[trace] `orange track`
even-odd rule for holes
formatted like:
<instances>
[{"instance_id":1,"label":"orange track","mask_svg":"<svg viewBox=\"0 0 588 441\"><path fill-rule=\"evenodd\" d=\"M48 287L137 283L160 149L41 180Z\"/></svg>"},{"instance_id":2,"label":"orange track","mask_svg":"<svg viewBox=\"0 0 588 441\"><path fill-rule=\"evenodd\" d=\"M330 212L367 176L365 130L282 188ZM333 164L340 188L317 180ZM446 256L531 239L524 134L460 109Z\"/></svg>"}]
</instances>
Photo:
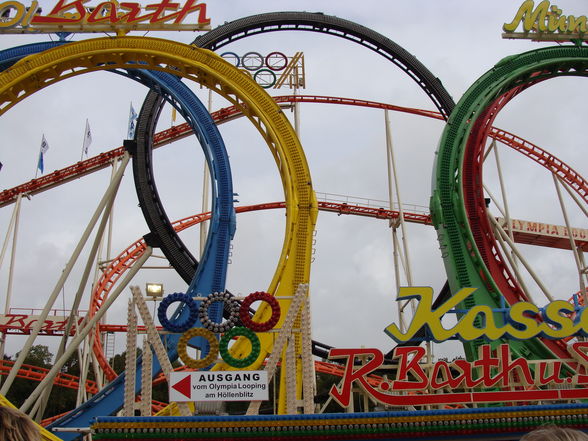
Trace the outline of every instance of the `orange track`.
<instances>
[{"instance_id":1,"label":"orange track","mask_svg":"<svg viewBox=\"0 0 588 441\"><path fill-rule=\"evenodd\" d=\"M30 365L23 365L19 371L17 377L29 380L40 381L45 377L49 369ZM79 389L79 377L63 373L59 373L54 380L54 385L74 389ZM0 375L7 376L15 362L8 360L0 360ZM98 392L98 388L95 382L87 379L86 384L86 391L91 394L95 394Z\"/></svg>"},{"instance_id":2,"label":"orange track","mask_svg":"<svg viewBox=\"0 0 588 441\"><path fill-rule=\"evenodd\" d=\"M93 172L107 167L111 161L123 155L124 147L120 147L86 160L7 190L0 192L0 207L13 203L19 194L33 195ZM501 129L491 128L490 137L500 141L528 157L559 176L566 182L581 196L584 201L588 202L588 185L585 179L568 165L540 147ZM300 95L292 96L277 96L273 99L279 104L300 102L347 105L382 109L401 112L443 120L441 113L425 110L405 107L370 101L337 97ZM192 131L188 124L184 123L158 133L154 137L154 147L156 148L191 135ZM217 124L223 123L239 117L241 113L236 107L232 106L217 111L211 114Z\"/></svg>"},{"instance_id":3,"label":"orange track","mask_svg":"<svg viewBox=\"0 0 588 441\"><path fill-rule=\"evenodd\" d=\"M39 193L90 173L107 167L110 162L123 155L124 148L120 147L110 151L7 190L0 192L0 207L12 204L20 193L30 195ZM504 130L492 128L490 132L491 137L504 143L555 173L571 186L584 201L588 202L588 184L580 175L564 162L537 146ZM108 268L104 271L93 293L90 310L90 316L94 314L101 306L112 287L145 249L144 240L138 240L112 261ZM383 109L418 115L443 120L442 116L437 112L391 105L371 101L334 97L297 95L273 97L277 103L311 102L316 103L348 105ZM383 219L395 219L400 215L397 211L330 202L319 202L319 209L340 214L350 214ZM157 133L154 138L154 147L159 147L189 136L193 133L188 124L185 123ZM177 232L194 225L209 219L209 212L176 221L173 225ZM218 123L227 122L240 116L239 110L233 106L212 113L213 119ZM105 359L99 338L96 338L93 348L103 369L110 380L116 375ZM283 201L236 208L236 212L243 212L267 209L285 208ZM42 368L29 367L19 374L20 377L40 381L44 375ZM429 215L404 212L405 220L423 224L432 224ZM327 363L316 365L319 371L336 375L342 375L341 368ZM60 374L55 381L66 387L78 387L75 377ZM127 326L101 325L98 331L124 331ZM5 360L0 366L0 375L4 375L8 370ZM87 383L86 387L96 388Z\"/></svg>"}]
</instances>

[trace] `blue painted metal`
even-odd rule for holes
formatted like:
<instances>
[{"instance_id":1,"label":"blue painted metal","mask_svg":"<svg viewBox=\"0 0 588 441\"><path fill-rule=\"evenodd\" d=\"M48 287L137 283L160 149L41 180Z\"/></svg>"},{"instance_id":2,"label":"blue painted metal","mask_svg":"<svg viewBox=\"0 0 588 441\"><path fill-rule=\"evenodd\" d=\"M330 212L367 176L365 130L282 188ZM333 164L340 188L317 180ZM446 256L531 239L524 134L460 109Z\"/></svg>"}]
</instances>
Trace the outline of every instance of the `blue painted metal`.
<instances>
[{"instance_id":1,"label":"blue painted metal","mask_svg":"<svg viewBox=\"0 0 588 441\"><path fill-rule=\"evenodd\" d=\"M128 71L118 70L113 71L140 82L161 93L180 113L191 126L203 149L211 173L212 187L212 209L211 226L200 265L188 289L187 294L206 296L212 293L224 291L230 242L236 229L232 182L229 160L223 141L217 128L205 107L187 86L183 84L179 78L163 72L133 69ZM49 429L57 427L88 427L93 419L98 416L112 415L122 407L124 388L124 373L96 395L76 409L52 424ZM64 42L46 42L16 47L0 52L0 69L5 70L22 58L64 44ZM172 333L164 339L169 358L173 361L178 357L176 346L180 336ZM209 316L216 321L222 320L222 308L216 303L209 309ZM188 308L179 308L173 316L182 321L189 313ZM64 441L79 439L81 435L73 433L58 433ZM136 388L140 386L141 368L138 361ZM156 358L153 364L154 375L162 369ZM201 326L198 322L193 326Z\"/></svg>"}]
</instances>

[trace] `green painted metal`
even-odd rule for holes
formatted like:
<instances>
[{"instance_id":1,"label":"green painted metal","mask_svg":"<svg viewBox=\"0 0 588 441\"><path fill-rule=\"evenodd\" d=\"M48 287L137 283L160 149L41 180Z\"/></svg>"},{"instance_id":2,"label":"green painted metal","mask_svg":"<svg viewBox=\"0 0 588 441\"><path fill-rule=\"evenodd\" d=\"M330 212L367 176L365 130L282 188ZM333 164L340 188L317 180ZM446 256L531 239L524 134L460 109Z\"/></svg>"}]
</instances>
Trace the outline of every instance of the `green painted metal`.
<instances>
[{"instance_id":1,"label":"green painted metal","mask_svg":"<svg viewBox=\"0 0 588 441\"><path fill-rule=\"evenodd\" d=\"M526 87L540 81L560 76L588 76L588 46L559 46L539 49L505 58L475 82L463 96L451 114L439 144L433 176L433 190L430 207L433 223L437 231L440 246L452 294L465 287L477 287L477 291L471 297L472 301L460 306L466 308L483 304L495 308L500 307L502 296L478 250L468 220L464 201L466 197L463 184L463 168L465 147L475 122L495 100L516 87ZM554 358L553 353L538 339L520 341L508 340L512 353L530 359ZM463 342L467 358L471 360L477 358L477 349L484 341Z\"/></svg>"}]
</instances>

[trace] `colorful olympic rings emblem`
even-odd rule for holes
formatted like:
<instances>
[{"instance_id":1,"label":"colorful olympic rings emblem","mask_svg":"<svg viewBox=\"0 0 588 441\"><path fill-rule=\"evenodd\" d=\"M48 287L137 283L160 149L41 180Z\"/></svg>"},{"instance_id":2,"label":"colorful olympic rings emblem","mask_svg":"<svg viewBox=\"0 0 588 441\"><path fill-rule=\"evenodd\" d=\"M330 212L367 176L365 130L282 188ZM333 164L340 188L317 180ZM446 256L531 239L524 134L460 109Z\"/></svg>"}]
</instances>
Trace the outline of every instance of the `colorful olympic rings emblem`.
<instances>
[{"instance_id":1,"label":"colorful olympic rings emblem","mask_svg":"<svg viewBox=\"0 0 588 441\"><path fill-rule=\"evenodd\" d=\"M265 292L255 292L247 296L242 302L239 313L240 319L244 326L256 332L264 332L273 328L277 323L281 314L280 306L276 298ZM249 313L249 309L252 303L259 300L264 301L268 303L272 311L271 317L267 321L260 323L253 321Z\"/></svg>"},{"instance_id":2,"label":"colorful olympic rings emblem","mask_svg":"<svg viewBox=\"0 0 588 441\"><path fill-rule=\"evenodd\" d=\"M185 332L180 338L177 345L178 355L185 365L193 369L201 369L206 367L216 361L219 351L219 344L214 335L206 329L200 328L192 328ZM201 359L197 360L190 357L187 352L187 346L190 339L195 337L202 337L208 341L210 347L207 356Z\"/></svg>"},{"instance_id":3,"label":"colorful olympic rings emblem","mask_svg":"<svg viewBox=\"0 0 588 441\"><path fill-rule=\"evenodd\" d=\"M198 307L190 295L182 293L174 293L165 297L158 307L158 317L161 324L165 329L175 333L181 333L191 328L198 317ZM167 310L173 302L184 302L189 309L190 313L184 322L172 322L167 317Z\"/></svg>"},{"instance_id":4,"label":"colorful olympic rings emblem","mask_svg":"<svg viewBox=\"0 0 588 441\"><path fill-rule=\"evenodd\" d=\"M257 335L251 330L244 327L235 327L221 337L219 346L221 355L224 361L232 367L243 368L252 364L259 356L261 349L260 341ZM251 346L252 348L250 353L247 357L240 359L233 357L229 352L228 345L231 340L238 336L242 336L250 340Z\"/></svg>"},{"instance_id":5,"label":"colorful olympic rings emblem","mask_svg":"<svg viewBox=\"0 0 588 441\"><path fill-rule=\"evenodd\" d=\"M203 327L214 333L223 333L228 331L236 325L239 315L239 306L237 302L231 298L230 293L215 293L210 295L200 304L199 311L199 317ZM230 317L223 323L219 324L212 321L209 317L208 311L210 307L215 302L225 302L225 309L230 309Z\"/></svg>"},{"instance_id":6,"label":"colorful olympic rings emblem","mask_svg":"<svg viewBox=\"0 0 588 441\"><path fill-rule=\"evenodd\" d=\"M161 323L167 330L177 333L183 333L178 342L177 350L180 358L186 366L195 369L202 369L215 362L219 354L228 365L237 368L243 368L252 364L259 356L261 349L259 338L254 332L266 332L272 329L278 323L281 313L281 309L277 299L265 292L254 292L245 297L240 308L236 302L229 293L216 293L212 294L202 301L199 308L191 297L186 294L176 293L168 295L161 303L158 309L158 316ZM244 358L235 358L230 354L228 346L231 340L239 335L246 338L251 342L251 353ZM190 314L187 320L181 323L175 323L167 318L167 309L172 302L183 301L190 309ZM205 357L197 360L189 356L187 352L187 347L189 340L195 337L202 337L209 343L210 349ZM271 307L271 316L265 322L254 322L250 316L250 305L256 301L265 301ZM230 311L229 318L223 323L216 323L211 320L208 313L210 306L215 302L224 302ZM190 328L196 321L198 316L204 328ZM214 333L224 333L219 343ZM235 326L239 317L245 326Z\"/></svg>"},{"instance_id":7,"label":"colorful olympic rings emblem","mask_svg":"<svg viewBox=\"0 0 588 441\"><path fill-rule=\"evenodd\" d=\"M263 88L270 88L274 86L277 80L275 72L283 71L288 64L288 60L287 56L280 52L275 51L270 53L264 57L258 52L251 51L246 53L241 57L234 52L224 52L220 56L235 66L244 69L244 71L252 75L253 79Z\"/></svg>"}]
</instances>

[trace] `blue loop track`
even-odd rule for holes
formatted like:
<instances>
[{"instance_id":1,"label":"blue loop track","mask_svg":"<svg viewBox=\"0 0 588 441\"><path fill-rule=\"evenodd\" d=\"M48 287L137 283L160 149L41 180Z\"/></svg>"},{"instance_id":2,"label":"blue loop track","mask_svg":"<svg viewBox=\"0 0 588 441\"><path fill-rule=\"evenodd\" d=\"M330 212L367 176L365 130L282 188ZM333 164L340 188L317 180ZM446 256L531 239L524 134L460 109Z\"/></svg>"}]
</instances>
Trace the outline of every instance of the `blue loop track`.
<instances>
[{"instance_id":1,"label":"blue loop track","mask_svg":"<svg viewBox=\"0 0 588 441\"><path fill-rule=\"evenodd\" d=\"M157 71L134 70L113 70L114 73L121 74L141 83L163 95L180 113L190 125L201 144L211 173L212 187L212 209L211 226L202 258L195 275L188 290L188 294L210 295L211 293L224 291L230 242L235 230L232 181L228 155L218 129L204 106L187 86L175 76ZM97 394L78 408L51 424L48 429L59 427L88 427L96 416L112 415L122 407L124 388L124 374L122 374ZM5 70L24 57L41 52L66 43L60 42L45 42L16 47L0 52L0 70ZM178 358L176 346L180 336L176 334L166 335L165 343L168 349L168 356L172 361ZM189 308L179 308L173 317L179 320L185 320L189 314ZM59 436L65 441L80 439L81 435L74 433L60 432ZM218 307L210 310L210 316L217 321L222 320L222 309ZM155 357L153 369L154 375L162 369ZM136 384L140 385L141 367L138 361L136 380ZM198 320L194 326L201 326Z\"/></svg>"}]
</instances>

